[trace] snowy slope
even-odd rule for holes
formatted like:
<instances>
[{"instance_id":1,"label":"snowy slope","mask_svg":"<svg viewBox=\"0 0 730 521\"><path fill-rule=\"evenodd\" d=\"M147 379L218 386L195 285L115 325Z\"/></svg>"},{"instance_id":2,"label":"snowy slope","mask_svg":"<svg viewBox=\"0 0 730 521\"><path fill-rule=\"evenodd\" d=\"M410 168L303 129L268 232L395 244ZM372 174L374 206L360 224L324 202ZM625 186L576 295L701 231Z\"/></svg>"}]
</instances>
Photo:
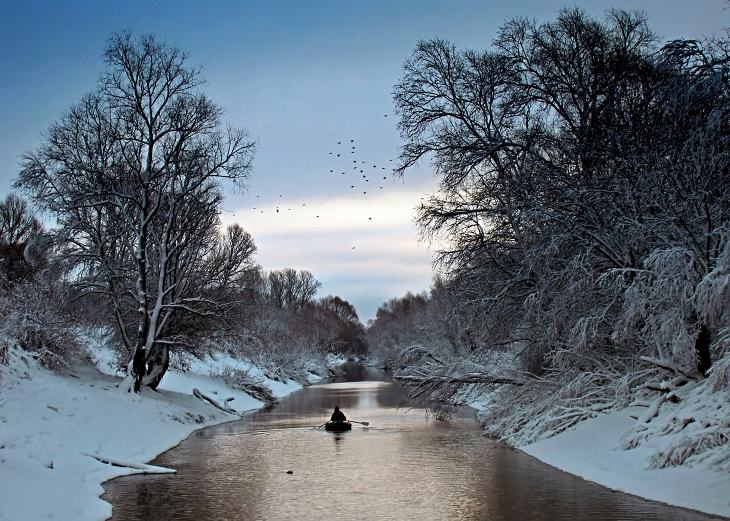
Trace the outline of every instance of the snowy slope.
<instances>
[{"instance_id":1,"label":"snowy slope","mask_svg":"<svg viewBox=\"0 0 730 521\"><path fill-rule=\"evenodd\" d=\"M238 419L237 415L226 413L192 396L193 387L221 401L228 397L235 397L229 404L239 413L259 408L264 404L242 392L230 389L221 381L210 376L218 365L236 366L246 362L224 357L195 363L188 373L170 370L164 378L159 392L145 390L139 395L122 392L116 388L117 376L103 373L91 366L75 367L65 377L40 368L19 349L11 349L9 365L0 367L0 519L6 521L53 519L66 520L102 520L111 515L111 505L98 498L103 492L101 483L114 477L139 471L102 463L87 454L135 464L143 464L181 441L193 431L205 426ZM297 382L281 383L266 379L258 367L250 367L250 374L261 378L279 397L301 388ZM95 353L97 365L107 373L113 373L107 353L100 350Z\"/></svg>"},{"instance_id":2,"label":"snowy slope","mask_svg":"<svg viewBox=\"0 0 730 521\"><path fill-rule=\"evenodd\" d=\"M621 439L636 423L631 414L639 414L641 410L628 408L586 420L575 427L552 437L519 447L523 451L552 466L609 488L669 504L702 511L707 513L730 517L730 474L717 472L702 466L683 466L650 470L649 461L657 448L648 443L629 450L623 450L620 446Z\"/></svg>"}]
</instances>

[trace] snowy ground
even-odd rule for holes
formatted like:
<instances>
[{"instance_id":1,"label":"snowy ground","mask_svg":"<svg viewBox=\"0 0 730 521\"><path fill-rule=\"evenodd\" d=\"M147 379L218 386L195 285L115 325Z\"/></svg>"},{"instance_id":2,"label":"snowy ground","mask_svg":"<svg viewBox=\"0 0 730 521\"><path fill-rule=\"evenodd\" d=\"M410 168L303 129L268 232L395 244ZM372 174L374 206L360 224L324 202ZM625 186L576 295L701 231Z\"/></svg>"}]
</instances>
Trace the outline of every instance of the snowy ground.
<instances>
[{"instance_id":1,"label":"snowy ground","mask_svg":"<svg viewBox=\"0 0 730 521\"><path fill-rule=\"evenodd\" d=\"M703 467L684 466L649 470L649 460L657 448L650 445L642 445L630 450L623 450L620 446L623 435L631 429L637 421L630 416L640 414L642 410L628 408L582 422L575 427L553 437L517 448L548 464L609 488L669 504L697 510L712 514L730 517L730 474L722 474Z\"/></svg>"},{"instance_id":2,"label":"snowy ground","mask_svg":"<svg viewBox=\"0 0 730 521\"><path fill-rule=\"evenodd\" d=\"M7 521L52 519L67 520L103 520L111 515L111 505L98 498L104 492L101 483L111 478L141 471L102 463L92 456L140 466L181 441L193 431L202 427L237 419L237 415L224 412L192 396L192 389L196 388L219 401L233 396L228 405L240 413L260 408L263 404L243 392L230 389L221 381L210 376L223 367L237 366L262 379L279 398L299 389L301 385L295 382L282 383L266 379L259 368L225 356L194 363L189 372L169 371L164 378L159 392L145 390L139 395L119 391L116 387L119 378L112 373L109 355L102 350L95 353L97 366L83 365L75 367L65 375L58 375L40 368L20 350L11 348L9 366L0 366L0 520Z\"/></svg>"}]
</instances>

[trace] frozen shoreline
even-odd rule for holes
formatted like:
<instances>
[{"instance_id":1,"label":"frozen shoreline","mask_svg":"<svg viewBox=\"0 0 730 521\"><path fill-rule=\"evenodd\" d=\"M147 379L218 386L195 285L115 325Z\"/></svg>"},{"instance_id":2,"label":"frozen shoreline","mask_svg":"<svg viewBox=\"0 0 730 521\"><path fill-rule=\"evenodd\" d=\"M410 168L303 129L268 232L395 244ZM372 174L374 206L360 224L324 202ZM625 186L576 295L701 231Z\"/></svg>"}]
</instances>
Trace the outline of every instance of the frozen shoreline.
<instances>
[{"instance_id":1,"label":"frozen shoreline","mask_svg":"<svg viewBox=\"0 0 730 521\"><path fill-rule=\"evenodd\" d=\"M259 367L225 356L194 362L187 373L171 370L164 378L159 392L145 391L140 395L121 392L115 386L118 381L102 351L96 353L98 370L90 366L77 367L65 377L39 368L18 350L8 366L1 366L0 423L0 520L73 519L105 520L111 515L112 505L100 499L105 481L142 470L101 463L92 456L141 466L178 444L198 429L240 419L192 396L192 389L196 388L221 401L232 396L231 406L241 415L257 410L263 403L211 376L223 367L239 364L268 385L278 398L303 388L296 382L281 383L266 378ZM636 422L631 416L638 410L629 408L597 416L555 436L526 445L512 444L515 448L547 464L608 488L663 503L730 518L730 476L699 466L684 466L662 469L648 469L648 459L660 443L648 443L630 450L619 448L621 438Z\"/></svg>"},{"instance_id":2,"label":"frozen shoreline","mask_svg":"<svg viewBox=\"0 0 730 521\"><path fill-rule=\"evenodd\" d=\"M261 369L246 362L221 355L213 359L195 362L187 373L169 370L158 392L147 390L138 395L123 392L116 388L120 378L111 374L102 351L96 362L102 372L91 366L75 367L64 376L39 368L21 350L13 350L9 366L0 366L2 391L0 395L0 483L0 519L4 521L55 519L104 520L111 516L112 506L100 498L104 491L102 484L116 477L137 473L143 470L102 463L93 456L142 467L157 456L175 446L198 429L239 419L243 415L261 408L265 404L209 375L221 367L237 364L265 382L278 399L300 389L302 385L293 381L283 383L266 378ZM238 414L227 413L193 396L193 387L221 401L233 396L229 404ZM319 378L311 373L312 381Z\"/></svg>"},{"instance_id":3,"label":"frozen shoreline","mask_svg":"<svg viewBox=\"0 0 730 521\"><path fill-rule=\"evenodd\" d=\"M637 411L628 408L587 420L553 437L525 445L515 445L515 448L551 466L608 488L655 501L719 516L730 517L730 476L701 467L686 466L658 469L648 469L648 460L654 447L646 445L629 450L619 448L620 439L636 421L629 415Z\"/></svg>"}]
</instances>

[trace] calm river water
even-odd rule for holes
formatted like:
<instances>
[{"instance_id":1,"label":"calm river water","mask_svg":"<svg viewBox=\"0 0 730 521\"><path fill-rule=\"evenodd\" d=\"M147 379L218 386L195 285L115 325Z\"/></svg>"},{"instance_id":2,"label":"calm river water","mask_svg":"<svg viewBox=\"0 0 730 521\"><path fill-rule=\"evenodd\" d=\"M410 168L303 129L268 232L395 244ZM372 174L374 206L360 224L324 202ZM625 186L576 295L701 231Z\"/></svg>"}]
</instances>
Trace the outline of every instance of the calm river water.
<instances>
[{"instance_id":1,"label":"calm river water","mask_svg":"<svg viewBox=\"0 0 730 521\"><path fill-rule=\"evenodd\" d=\"M243 420L205 429L195 433L178 446L157 458L152 464L178 469L177 475L120 477L105 484L105 499L113 503L113 520L237 520L449 520L525 521L530 520L706 520L710 517L653 503L600 487L559 471L481 435L477 422L467 413L447 423L435 421L421 408L410 408L405 399L407 393L380 372L352 366L340 382L311 386L286 398L272 410L255 413ZM353 426L352 432L336 434L314 428L325 421L337 403L350 419L370 422L370 427Z\"/></svg>"}]
</instances>

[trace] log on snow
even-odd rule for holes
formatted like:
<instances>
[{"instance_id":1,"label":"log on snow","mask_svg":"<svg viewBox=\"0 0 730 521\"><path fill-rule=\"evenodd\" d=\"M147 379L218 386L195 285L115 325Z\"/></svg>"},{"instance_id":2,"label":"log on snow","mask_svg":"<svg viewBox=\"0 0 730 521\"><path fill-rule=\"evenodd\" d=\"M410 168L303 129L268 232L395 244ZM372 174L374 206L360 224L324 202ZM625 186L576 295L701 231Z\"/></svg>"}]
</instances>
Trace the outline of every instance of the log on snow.
<instances>
[{"instance_id":1,"label":"log on snow","mask_svg":"<svg viewBox=\"0 0 730 521\"><path fill-rule=\"evenodd\" d=\"M162 467L141 463L129 462L96 454L82 452L81 454L95 459L100 462L114 466L126 468L130 468L141 471L140 473L149 474L167 474L176 473L175 469Z\"/></svg>"},{"instance_id":2,"label":"log on snow","mask_svg":"<svg viewBox=\"0 0 730 521\"><path fill-rule=\"evenodd\" d=\"M662 360L651 357L645 356L641 356L640 359L645 362L654 365L663 369L683 376L689 379L697 380L697 377L675 366L670 362L666 360Z\"/></svg>"},{"instance_id":3,"label":"log on snow","mask_svg":"<svg viewBox=\"0 0 730 521\"><path fill-rule=\"evenodd\" d=\"M219 409L225 412L232 414L239 414L236 410L221 404L213 398L203 393L199 389L195 388L193 390L193 395L198 398L209 403ZM227 404L229 400L226 400L226 404Z\"/></svg>"}]
</instances>

